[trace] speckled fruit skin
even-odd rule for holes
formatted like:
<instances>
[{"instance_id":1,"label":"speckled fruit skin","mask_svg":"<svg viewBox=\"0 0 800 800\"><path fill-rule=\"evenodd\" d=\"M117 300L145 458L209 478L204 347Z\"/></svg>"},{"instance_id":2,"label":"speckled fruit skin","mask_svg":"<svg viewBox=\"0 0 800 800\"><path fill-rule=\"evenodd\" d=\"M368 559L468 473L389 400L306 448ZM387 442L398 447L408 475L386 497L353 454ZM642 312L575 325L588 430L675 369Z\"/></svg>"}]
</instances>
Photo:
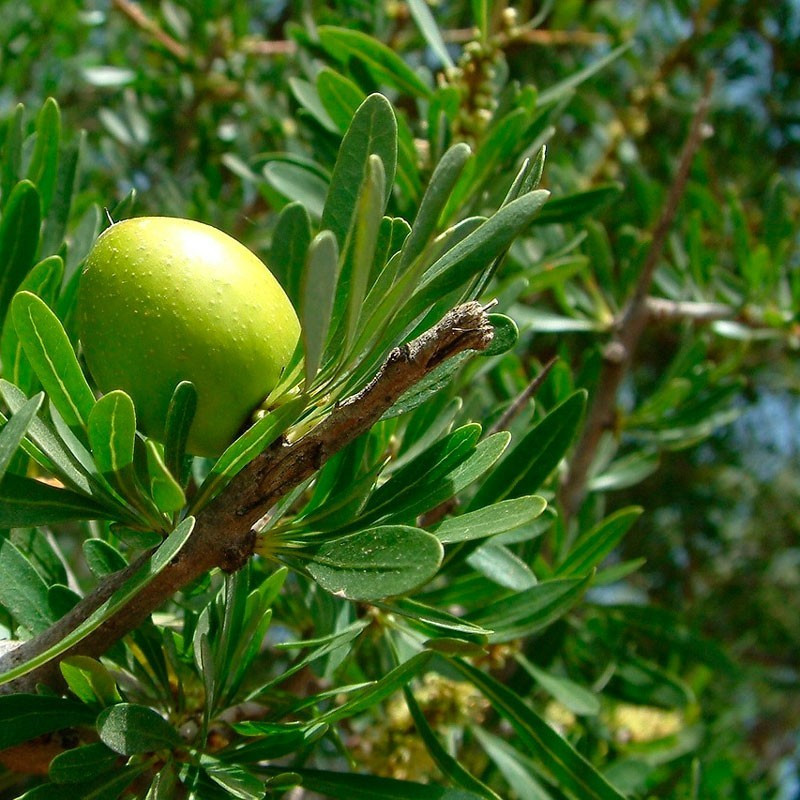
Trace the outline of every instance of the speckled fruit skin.
<instances>
[{"instance_id":1,"label":"speckled fruit skin","mask_svg":"<svg viewBox=\"0 0 800 800\"><path fill-rule=\"evenodd\" d=\"M298 318L286 294L264 264L245 246L211 226L185 219L161 217L141 217L114 224L99 237L87 259L78 292L78 330L88 368L101 391L125 390L134 400L139 428L156 439L162 438L168 405L176 384L185 379L193 383L199 396L186 450L196 455L217 456L231 443L254 410L277 384L301 334Z\"/></svg>"}]
</instances>

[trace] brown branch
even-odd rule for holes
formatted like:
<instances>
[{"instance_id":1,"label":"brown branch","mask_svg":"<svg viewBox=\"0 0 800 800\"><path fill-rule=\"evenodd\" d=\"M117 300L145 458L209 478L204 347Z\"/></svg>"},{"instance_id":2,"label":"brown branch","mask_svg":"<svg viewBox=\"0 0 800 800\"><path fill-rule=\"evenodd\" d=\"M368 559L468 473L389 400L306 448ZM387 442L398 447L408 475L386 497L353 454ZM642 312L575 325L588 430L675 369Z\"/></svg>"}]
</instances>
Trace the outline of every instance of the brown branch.
<instances>
[{"instance_id":1,"label":"brown branch","mask_svg":"<svg viewBox=\"0 0 800 800\"><path fill-rule=\"evenodd\" d=\"M530 44L544 46L567 45L573 44L591 46L608 42L610 37L602 33L578 30L552 30L520 27L513 34L501 33L497 34L498 43L502 46L514 43ZM466 43L475 39L475 28L470 28L443 31L443 38L445 42L456 43Z\"/></svg>"},{"instance_id":2,"label":"brown branch","mask_svg":"<svg viewBox=\"0 0 800 800\"><path fill-rule=\"evenodd\" d=\"M224 491L198 514L194 530L179 554L152 581L121 610L61 657L77 654L99 656L195 579L217 567L229 573L242 567L253 554L255 542L254 524L281 498L319 469L329 458L367 430L410 388L444 361L466 350L484 350L490 343L494 332L483 307L475 301L454 308L435 326L411 342L392 350L377 375L364 389L338 404L326 419L301 438L291 443L281 439L248 464L233 480ZM138 562L106 579L63 618L41 634L0 657L0 674L44 652L76 628L137 570ZM0 688L0 694L33 689L39 683L58 684L58 665L53 661Z\"/></svg>"},{"instance_id":3,"label":"brown branch","mask_svg":"<svg viewBox=\"0 0 800 800\"><path fill-rule=\"evenodd\" d=\"M646 301L646 308L649 319L654 322L689 321L699 323L739 319L737 310L723 303L686 301L676 301L654 297L648 297Z\"/></svg>"},{"instance_id":4,"label":"brown branch","mask_svg":"<svg viewBox=\"0 0 800 800\"><path fill-rule=\"evenodd\" d=\"M558 360L558 356L555 356L546 363L538 375L535 376L526 387L515 399L502 416L492 425L487 435L493 434L503 430L507 430L510 424L522 410L530 399L536 394L543 383Z\"/></svg>"},{"instance_id":5,"label":"brown branch","mask_svg":"<svg viewBox=\"0 0 800 800\"><path fill-rule=\"evenodd\" d=\"M506 46L513 44L527 44L549 46L573 44L591 46L609 41L607 34L585 31L550 30L520 28L511 38L505 34L497 34L499 46ZM266 40L254 38L248 38L242 41L242 50L248 54L266 57L294 54L298 48L296 42L289 40ZM475 30L471 28L449 30L442 33L444 41L457 44L471 42L475 37Z\"/></svg>"},{"instance_id":6,"label":"brown branch","mask_svg":"<svg viewBox=\"0 0 800 800\"><path fill-rule=\"evenodd\" d=\"M693 118L679 161L677 170L656 226L643 266L632 295L615 324L616 333L603 352L603 364L583 433L575 449L559 493L564 514L568 517L576 513L584 499L589 471L603 434L615 428L617 393L629 368L638 343L650 317L648 298L656 268L660 260L668 234L674 222L688 180L692 162L703 140L707 135L706 124L714 78L711 72L706 79L703 93Z\"/></svg>"},{"instance_id":7,"label":"brown branch","mask_svg":"<svg viewBox=\"0 0 800 800\"><path fill-rule=\"evenodd\" d=\"M138 4L127 0L112 0L112 5L131 21L138 28L149 35L168 51L172 55L181 62L187 62L190 58L190 50L163 30L155 21L148 17Z\"/></svg>"}]
</instances>

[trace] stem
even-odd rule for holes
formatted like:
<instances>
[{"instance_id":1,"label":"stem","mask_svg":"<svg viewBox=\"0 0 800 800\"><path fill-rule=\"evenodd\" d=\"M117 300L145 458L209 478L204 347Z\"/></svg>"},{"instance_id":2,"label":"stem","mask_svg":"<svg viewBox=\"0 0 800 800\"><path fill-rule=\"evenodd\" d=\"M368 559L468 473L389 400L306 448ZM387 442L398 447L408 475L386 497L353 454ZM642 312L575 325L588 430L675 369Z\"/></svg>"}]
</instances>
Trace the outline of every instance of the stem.
<instances>
[{"instance_id":1,"label":"stem","mask_svg":"<svg viewBox=\"0 0 800 800\"><path fill-rule=\"evenodd\" d=\"M603 364L583 433L577 445L559 493L564 514L569 518L578 511L585 497L588 474L603 434L615 428L617 395L620 386L629 369L640 338L650 318L649 295L655 271L661 257L668 234L673 224L688 181L691 165L700 145L707 134L705 124L709 109L714 77L712 72L707 77L702 96L695 113L680 157L677 171L654 231L643 267L632 295L615 324L616 334L606 346L603 355Z\"/></svg>"}]
</instances>

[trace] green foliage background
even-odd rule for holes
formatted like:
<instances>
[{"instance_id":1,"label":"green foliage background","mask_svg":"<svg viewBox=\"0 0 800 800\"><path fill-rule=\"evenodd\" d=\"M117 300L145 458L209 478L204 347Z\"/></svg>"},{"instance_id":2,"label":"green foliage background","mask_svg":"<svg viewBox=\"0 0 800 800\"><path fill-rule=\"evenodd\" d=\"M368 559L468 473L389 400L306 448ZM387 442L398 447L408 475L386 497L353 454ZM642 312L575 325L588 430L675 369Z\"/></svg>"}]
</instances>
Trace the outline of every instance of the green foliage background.
<instances>
[{"instance_id":1,"label":"green foliage background","mask_svg":"<svg viewBox=\"0 0 800 800\"><path fill-rule=\"evenodd\" d=\"M432 441L453 428L447 447L475 451L471 419L489 429L553 355L559 359L535 397L510 424L511 443L492 473L459 495L460 507L446 522L458 543L458 514L539 492L552 509L473 552L447 549L445 578L410 597L366 609L334 599L305 578L255 567L223 585L218 575L187 591L170 613L185 626L172 641L161 622L140 630L125 663L130 685L109 688L95 663L78 665L60 715L75 726L87 722L86 708L104 708L86 763L125 755L128 784L151 769L163 750L177 751L187 703L166 697L175 669L206 702L198 723L204 731L225 708L241 700L241 674L201 686L197 665L225 664L224 641L236 602L271 611L275 623L252 668L274 716L224 733L254 753L226 760L207 747L192 778L175 758L145 796L169 797L172 771L199 796L285 796L281 775L327 797L531 797L796 798L800 789L798 482L798 227L800 5L739 0L519 3L452 2L242 2L169 0L159 3L0 2L0 115L7 149L20 101L27 106L21 129L32 135L46 96L60 106L64 165L81 147L78 174L61 230L49 222L42 239L65 256L66 278L55 310L71 337L68 285L106 218L145 214L184 215L215 224L265 256L296 300L301 292L285 233L303 228L296 201L326 226L325 202L343 135L363 98L378 90L390 98L399 126L396 181L386 213L412 222L434 168L449 145L466 140L477 155L440 215L441 226L498 209L524 159L548 147L542 185L553 197L512 246L481 294L519 325L519 338L507 352L465 363L434 398L393 422L383 422L321 478L306 515L346 488L367 486L396 442ZM555 517L560 462L583 409L583 387L592 396L614 320L638 280L707 71L716 71L708 138L696 158L656 276L653 294L670 302L718 303L730 312L711 322L672 317L649 326L621 392L615 436L604 439L590 477L588 498L574 518ZM130 554L106 528L58 527L76 591L117 566L115 548ZM431 509L414 501L384 519L379 490L333 510L328 530L352 531L357 522L407 525ZM36 536L18 526L8 539L28 560L3 559L4 575L32 581L26 563L43 573ZM36 625L0 587L8 633ZM435 669L409 644L422 636L441 637ZM430 796L375 776L452 786ZM452 618L429 619L417 604L467 614L463 631ZM318 531L300 518L285 524L286 541ZM23 790L11 769L3 777L9 798ZM66 579L52 562L42 592ZM344 771L368 773L361 796ZM141 750L129 745L130 730L147 731ZM289 682L284 669L309 678L311 689ZM392 474L398 488L410 479L400 463ZM4 221L13 181L3 176ZM50 779L69 783L69 762Z\"/></svg>"}]
</instances>

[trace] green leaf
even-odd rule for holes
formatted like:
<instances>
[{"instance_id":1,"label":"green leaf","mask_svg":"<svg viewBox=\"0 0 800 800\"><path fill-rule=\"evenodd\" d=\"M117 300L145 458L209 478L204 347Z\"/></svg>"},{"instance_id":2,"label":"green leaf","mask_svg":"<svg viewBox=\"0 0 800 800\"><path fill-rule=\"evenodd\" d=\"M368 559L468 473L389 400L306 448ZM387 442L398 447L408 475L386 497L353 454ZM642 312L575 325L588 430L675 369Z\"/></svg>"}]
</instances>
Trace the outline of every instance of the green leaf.
<instances>
[{"instance_id":1,"label":"green leaf","mask_svg":"<svg viewBox=\"0 0 800 800\"><path fill-rule=\"evenodd\" d=\"M438 638L445 634L451 639L464 640L483 645L491 631L468 622L454 615L433 607L429 606L407 597L397 597L388 602L377 602L376 605L411 621L414 628L421 631L427 635Z\"/></svg>"},{"instance_id":2,"label":"green leaf","mask_svg":"<svg viewBox=\"0 0 800 800\"><path fill-rule=\"evenodd\" d=\"M422 651L390 671L379 680L369 685L343 704L323 713L307 724L315 726L321 723L333 723L353 716L376 705L393 694L424 669L434 654L429 651Z\"/></svg>"},{"instance_id":3,"label":"green leaf","mask_svg":"<svg viewBox=\"0 0 800 800\"><path fill-rule=\"evenodd\" d=\"M336 239L331 231L324 230L315 237L308 249L306 268L303 271L300 294L301 298L300 311L305 364L305 384L307 390L311 387L319 369L329 330L339 272L339 257Z\"/></svg>"},{"instance_id":4,"label":"green leaf","mask_svg":"<svg viewBox=\"0 0 800 800\"><path fill-rule=\"evenodd\" d=\"M579 390L571 395L554 408L512 448L500 464L483 483L468 508L473 509L504 498L510 495L517 496L536 491L560 462L573 440L583 416L587 396L585 390Z\"/></svg>"},{"instance_id":5,"label":"green leaf","mask_svg":"<svg viewBox=\"0 0 800 800\"><path fill-rule=\"evenodd\" d=\"M38 668L67 651L100 627L103 622L111 617L129 602L131 598L143 590L173 561L187 541L194 527L194 517L186 517L175 529L149 559L114 593L79 625L55 644L40 654L14 667L0 675L0 685L7 683Z\"/></svg>"},{"instance_id":6,"label":"green leaf","mask_svg":"<svg viewBox=\"0 0 800 800\"><path fill-rule=\"evenodd\" d=\"M281 161L272 161L264 166L262 172L265 179L270 186L290 201L299 202L304 206L308 214L319 219L323 212L326 193L328 187L324 179L316 172L300 164Z\"/></svg>"},{"instance_id":7,"label":"green leaf","mask_svg":"<svg viewBox=\"0 0 800 800\"><path fill-rule=\"evenodd\" d=\"M296 77L289 78L289 86L293 95L300 105L326 130L332 133L338 132L338 128L323 105L319 96L317 89L308 82Z\"/></svg>"},{"instance_id":8,"label":"green leaf","mask_svg":"<svg viewBox=\"0 0 800 800\"><path fill-rule=\"evenodd\" d=\"M81 131L73 142L62 148L55 186L52 199L49 205L49 212L44 225L39 252L40 256L49 256L58 252L62 245L71 211L80 158L86 135L85 131Z\"/></svg>"},{"instance_id":9,"label":"green leaf","mask_svg":"<svg viewBox=\"0 0 800 800\"><path fill-rule=\"evenodd\" d=\"M412 497L419 493L420 489L426 494L432 489L438 489L444 478L474 452L481 433L481 426L476 423L470 423L451 432L434 443L401 469L396 470L390 479L381 484L372 494L363 514L365 518L376 518L382 514L397 510L407 497Z\"/></svg>"},{"instance_id":10,"label":"green leaf","mask_svg":"<svg viewBox=\"0 0 800 800\"><path fill-rule=\"evenodd\" d=\"M201 757L201 764L205 772L212 781L224 789L228 797L244 800L262 800L264 796L264 785L263 780L237 764L226 763L204 753Z\"/></svg>"},{"instance_id":11,"label":"green leaf","mask_svg":"<svg viewBox=\"0 0 800 800\"><path fill-rule=\"evenodd\" d=\"M7 317L2 326L2 335L0 339L0 361L2 361L4 375L13 383L26 392L31 392L37 387L30 363L24 353L11 317ZM29 291L41 297L52 307L63 278L64 267L62 259L58 256L52 256L41 261L34 266L19 286L19 291Z\"/></svg>"},{"instance_id":12,"label":"green leaf","mask_svg":"<svg viewBox=\"0 0 800 800\"><path fill-rule=\"evenodd\" d=\"M524 591L536 585L537 581L535 576L529 567L516 555L507 548L499 544L489 543L483 545L468 555L467 562L471 567L501 586L517 591Z\"/></svg>"},{"instance_id":13,"label":"green leaf","mask_svg":"<svg viewBox=\"0 0 800 800\"><path fill-rule=\"evenodd\" d=\"M576 222L584 217L595 213L622 192L622 185L616 183L607 185L594 187L588 190L569 195L559 197L550 201L533 223L537 225Z\"/></svg>"},{"instance_id":14,"label":"green leaf","mask_svg":"<svg viewBox=\"0 0 800 800\"><path fill-rule=\"evenodd\" d=\"M437 571L443 556L442 546L435 537L420 529L400 525L391 526L387 525L361 531L324 544L315 553L307 568L313 578L325 589L335 595L355 600L367 601L405 593L430 580Z\"/></svg>"},{"instance_id":15,"label":"green leaf","mask_svg":"<svg viewBox=\"0 0 800 800\"><path fill-rule=\"evenodd\" d=\"M452 665L476 686L497 711L510 723L519 738L536 757L562 790L577 800L625 800L623 796L599 773L591 763L564 739L542 718L521 700L515 692L468 663L457 659L448 659Z\"/></svg>"},{"instance_id":16,"label":"green leaf","mask_svg":"<svg viewBox=\"0 0 800 800\"><path fill-rule=\"evenodd\" d=\"M404 243L400 265L402 271L420 256L436 230L443 210L461 174L471 155L470 147L465 143L458 143L445 152L435 168L423 197L413 224L411 233Z\"/></svg>"},{"instance_id":17,"label":"green leaf","mask_svg":"<svg viewBox=\"0 0 800 800\"><path fill-rule=\"evenodd\" d=\"M498 355L506 352L512 349L519 339L519 330L514 320L505 315L494 313L487 316L493 327L493 338L488 348L480 353L484 356L488 357Z\"/></svg>"},{"instance_id":18,"label":"green leaf","mask_svg":"<svg viewBox=\"0 0 800 800\"><path fill-rule=\"evenodd\" d=\"M89 415L95 404L95 398L84 376L67 335L59 320L42 299L29 292L21 292L16 295L11 305L11 312L16 330L26 354L51 401L71 429L87 429Z\"/></svg>"},{"instance_id":19,"label":"green leaf","mask_svg":"<svg viewBox=\"0 0 800 800\"><path fill-rule=\"evenodd\" d=\"M261 691L265 691L283 682L293 675L303 670L311 663L341 648L349 647L351 642L370 624L363 620L359 620L346 628L315 640L308 640L293 642L284 642L275 646L277 650L295 649L302 649L321 645L303 658L295 661L278 676L268 683L261 687Z\"/></svg>"},{"instance_id":20,"label":"green leaf","mask_svg":"<svg viewBox=\"0 0 800 800\"><path fill-rule=\"evenodd\" d=\"M129 395L120 390L115 390L102 397L90 411L88 418L88 431L89 441L97 468L102 473L119 472L133 463L136 428L136 421L133 402Z\"/></svg>"},{"instance_id":21,"label":"green leaf","mask_svg":"<svg viewBox=\"0 0 800 800\"><path fill-rule=\"evenodd\" d=\"M633 40L621 45L596 61L565 79L543 91L539 95L537 103L540 107L560 100L578 86L614 61L632 47Z\"/></svg>"},{"instance_id":22,"label":"green leaf","mask_svg":"<svg viewBox=\"0 0 800 800\"><path fill-rule=\"evenodd\" d=\"M94 722L95 712L83 704L72 700L46 695L17 693L0 696L0 751L47 733L79 725L89 725Z\"/></svg>"},{"instance_id":23,"label":"green leaf","mask_svg":"<svg viewBox=\"0 0 800 800\"><path fill-rule=\"evenodd\" d=\"M479 800L482 796L465 790L352 773L342 773L322 770L300 769L293 769L303 787L324 797L336 800ZM287 768L267 767L266 773L277 775L284 773Z\"/></svg>"},{"instance_id":24,"label":"green leaf","mask_svg":"<svg viewBox=\"0 0 800 800\"><path fill-rule=\"evenodd\" d=\"M529 758L520 753L504 740L496 737L479 727L474 727L472 731L480 744L495 764L518 797L527 800L553 800L553 796L544 789L539 781L539 777L543 770Z\"/></svg>"},{"instance_id":25,"label":"green leaf","mask_svg":"<svg viewBox=\"0 0 800 800\"><path fill-rule=\"evenodd\" d=\"M168 514L179 511L187 503L182 487L166 467L160 448L153 440L149 439L146 442L147 466L150 482L150 490L153 500L160 511Z\"/></svg>"},{"instance_id":26,"label":"green leaf","mask_svg":"<svg viewBox=\"0 0 800 800\"><path fill-rule=\"evenodd\" d=\"M473 278L485 269L509 247L511 243L530 223L539 212L550 193L541 189L523 196L499 209L496 213L440 257L425 273L412 301L408 303L395 324L401 330L424 310L450 292L463 287Z\"/></svg>"},{"instance_id":27,"label":"green leaf","mask_svg":"<svg viewBox=\"0 0 800 800\"><path fill-rule=\"evenodd\" d=\"M226 449L215 463L192 502L192 513L207 504L245 465L271 445L302 412L307 402L305 397L301 396L277 408L260 419Z\"/></svg>"},{"instance_id":28,"label":"green leaf","mask_svg":"<svg viewBox=\"0 0 800 800\"><path fill-rule=\"evenodd\" d=\"M364 62L377 81L417 97L426 98L432 94L431 90L405 62L397 53L373 37L359 31L331 26L319 26L318 33L320 43L333 57L342 62L355 58Z\"/></svg>"},{"instance_id":29,"label":"green leaf","mask_svg":"<svg viewBox=\"0 0 800 800\"><path fill-rule=\"evenodd\" d=\"M494 631L490 638L490 642L504 642L527 636L550 625L573 607L583 595L591 581L591 575L581 579L565 579L544 581L526 590L487 604L467 616L469 621Z\"/></svg>"},{"instance_id":30,"label":"green leaf","mask_svg":"<svg viewBox=\"0 0 800 800\"><path fill-rule=\"evenodd\" d=\"M409 0L408 7L415 22L430 48L435 54L443 67L448 68L455 67L433 15L425 0Z\"/></svg>"},{"instance_id":31,"label":"green leaf","mask_svg":"<svg viewBox=\"0 0 800 800\"><path fill-rule=\"evenodd\" d=\"M360 320L367 291L375 253L379 231L383 215L386 180L383 163L377 155L369 154L367 162L366 171L358 196L355 209L355 224L352 230L353 243L352 266L347 283L347 305L344 344L338 343L348 353L352 345Z\"/></svg>"},{"instance_id":32,"label":"green leaf","mask_svg":"<svg viewBox=\"0 0 800 800\"><path fill-rule=\"evenodd\" d=\"M486 800L500 800L498 795L469 772L446 750L439 740L416 701L413 693L408 686L404 686L403 690L405 701L417 731L424 743L429 754L441 772L448 780Z\"/></svg>"},{"instance_id":33,"label":"green leaf","mask_svg":"<svg viewBox=\"0 0 800 800\"><path fill-rule=\"evenodd\" d=\"M301 297L300 286L311 238L311 220L305 206L300 202L292 202L283 208L278 217L273 235L268 262L272 271L283 287L295 307L301 308Z\"/></svg>"},{"instance_id":34,"label":"green leaf","mask_svg":"<svg viewBox=\"0 0 800 800\"><path fill-rule=\"evenodd\" d=\"M151 708L129 703L120 703L103 710L97 720L97 728L101 741L111 749L123 755L132 755L168 749L179 746L182 742L180 736L171 724Z\"/></svg>"},{"instance_id":35,"label":"green leaf","mask_svg":"<svg viewBox=\"0 0 800 800\"><path fill-rule=\"evenodd\" d=\"M54 621L49 611L48 596L48 586L25 555L8 539L4 539L0 545L0 602L20 624L26 627L34 634L42 632Z\"/></svg>"},{"instance_id":36,"label":"green leaf","mask_svg":"<svg viewBox=\"0 0 800 800\"><path fill-rule=\"evenodd\" d=\"M591 691L566 678L553 675L538 668L522 655L518 654L516 660L537 682L544 689L555 699L575 714L580 715L597 715L601 709L600 701L597 695Z\"/></svg>"},{"instance_id":37,"label":"green leaf","mask_svg":"<svg viewBox=\"0 0 800 800\"><path fill-rule=\"evenodd\" d=\"M332 231L336 237L340 252L344 249L355 211L359 192L366 171L369 155L377 155L383 163L385 174L385 205L392 189L397 159L397 122L391 105L386 98L378 94L372 94L359 106L340 147L322 214L321 227Z\"/></svg>"},{"instance_id":38,"label":"green leaf","mask_svg":"<svg viewBox=\"0 0 800 800\"><path fill-rule=\"evenodd\" d=\"M165 423L164 442L164 462L167 470L183 483L184 464L186 453L186 444L197 406L197 393L193 384L188 381L181 381L176 387L170 400Z\"/></svg>"},{"instance_id":39,"label":"green leaf","mask_svg":"<svg viewBox=\"0 0 800 800\"><path fill-rule=\"evenodd\" d=\"M99 660L86 656L75 655L64 659L60 662L59 667L69 689L83 702L87 704L99 703L104 706L120 702L121 698L114 679L108 669Z\"/></svg>"},{"instance_id":40,"label":"green leaf","mask_svg":"<svg viewBox=\"0 0 800 800\"><path fill-rule=\"evenodd\" d=\"M23 449L38 463L49 471L54 471L65 483L86 494L92 494L92 485L88 477L89 473L80 465L51 427L37 417L31 421L27 434L30 444L26 439L22 444ZM16 414L29 399L15 386L0 378L0 393L12 412Z\"/></svg>"},{"instance_id":41,"label":"green leaf","mask_svg":"<svg viewBox=\"0 0 800 800\"><path fill-rule=\"evenodd\" d=\"M365 94L358 86L345 76L325 66L317 76L317 90L324 108L336 125L340 132L345 133L357 109L365 99Z\"/></svg>"},{"instance_id":42,"label":"green leaf","mask_svg":"<svg viewBox=\"0 0 800 800\"><path fill-rule=\"evenodd\" d=\"M127 567L127 561L117 549L107 542L101 539L86 539L83 544L82 548L87 565L94 576L100 578Z\"/></svg>"},{"instance_id":43,"label":"green leaf","mask_svg":"<svg viewBox=\"0 0 800 800\"><path fill-rule=\"evenodd\" d=\"M9 420L0 431L0 482L1 484L12 459L17 452L24 438L44 399L43 392L27 401Z\"/></svg>"},{"instance_id":44,"label":"green leaf","mask_svg":"<svg viewBox=\"0 0 800 800\"><path fill-rule=\"evenodd\" d=\"M448 519L441 523L434 533L442 544L448 544L474 540L489 537L515 529L526 524L539 516L547 506L545 499L538 496L527 496L501 502Z\"/></svg>"},{"instance_id":45,"label":"green leaf","mask_svg":"<svg viewBox=\"0 0 800 800\"><path fill-rule=\"evenodd\" d=\"M52 199L57 176L61 124L59 107L55 100L51 97L46 99L39 113L36 126L36 141L29 165L27 177L35 183L40 195L43 215L47 214Z\"/></svg>"},{"instance_id":46,"label":"green leaf","mask_svg":"<svg viewBox=\"0 0 800 800\"><path fill-rule=\"evenodd\" d=\"M600 522L587 532L581 535L576 545L555 571L555 575L562 577L573 577L585 574L599 565L615 548L642 512L640 507L627 507L616 512Z\"/></svg>"},{"instance_id":47,"label":"green leaf","mask_svg":"<svg viewBox=\"0 0 800 800\"><path fill-rule=\"evenodd\" d=\"M109 517L109 512L86 497L64 489L60 489L36 480L7 473L0 484L0 528L34 527L75 520L96 519L105 519Z\"/></svg>"},{"instance_id":48,"label":"green leaf","mask_svg":"<svg viewBox=\"0 0 800 800\"><path fill-rule=\"evenodd\" d=\"M86 780L87 775L95 776L111 771L118 762L119 756L99 741L59 753L51 762L49 768L49 776L51 781L58 784L71 784L80 783Z\"/></svg>"},{"instance_id":49,"label":"green leaf","mask_svg":"<svg viewBox=\"0 0 800 800\"><path fill-rule=\"evenodd\" d=\"M5 138L2 142L2 163L0 163L0 198L2 203L6 204L17 181L21 178L22 162L22 151L24 136L24 128L25 108L22 103L18 103L8 121L5 133Z\"/></svg>"},{"instance_id":50,"label":"green leaf","mask_svg":"<svg viewBox=\"0 0 800 800\"><path fill-rule=\"evenodd\" d=\"M5 318L13 296L33 265L38 246L41 220L40 201L36 187L29 181L25 180L16 185L8 198L0 224L0 324Z\"/></svg>"}]
</instances>

